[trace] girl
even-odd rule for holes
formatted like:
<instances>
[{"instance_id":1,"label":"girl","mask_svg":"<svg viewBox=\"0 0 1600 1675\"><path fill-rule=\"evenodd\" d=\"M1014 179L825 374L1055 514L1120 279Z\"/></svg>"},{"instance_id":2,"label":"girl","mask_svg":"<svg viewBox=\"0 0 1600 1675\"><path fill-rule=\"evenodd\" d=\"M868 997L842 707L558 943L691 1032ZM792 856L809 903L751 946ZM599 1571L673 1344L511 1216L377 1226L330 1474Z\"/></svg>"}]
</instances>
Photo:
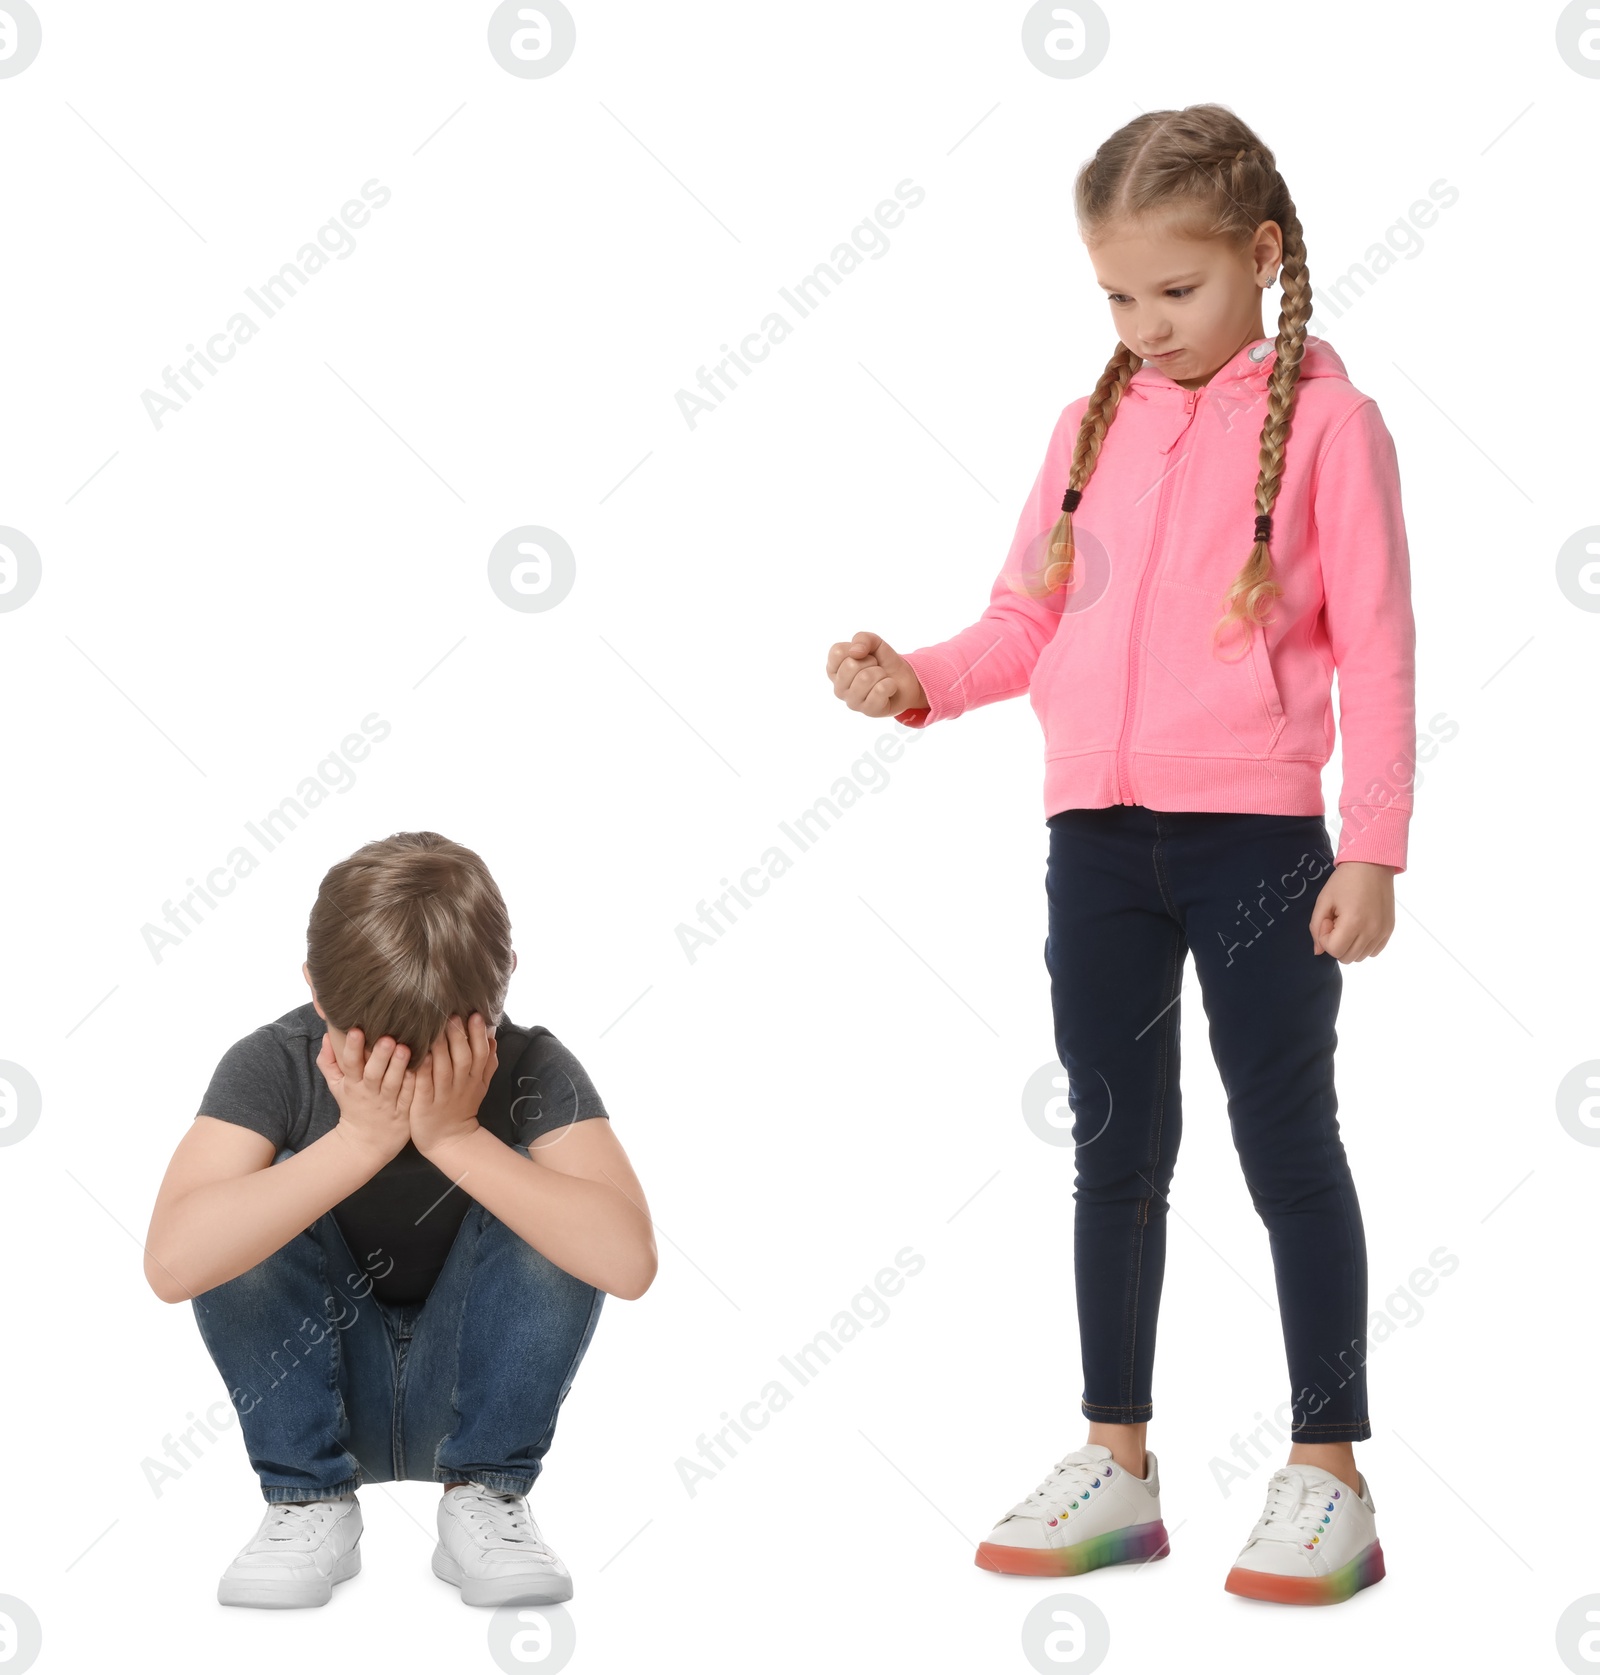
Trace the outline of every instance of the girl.
<instances>
[{"instance_id":1,"label":"girl","mask_svg":"<svg viewBox=\"0 0 1600 1675\"><path fill-rule=\"evenodd\" d=\"M1106 140L1075 180L1075 215L1120 342L1092 394L1063 411L984 615L955 637L902 656L871 632L830 648L827 672L850 709L919 727L1028 690L1046 736L1048 967L1058 1056L1068 1073L1076 1152L1075 1268L1088 1438L978 1546L977 1564L1010 1574L1061 1575L1167 1553L1155 1456L1145 1449L1170 1182L1180 1135L1178 1003L1186 954L1193 951L1236 1146L1273 1255L1292 1390L1291 1448L1224 1586L1246 1597L1305 1604L1339 1601L1384 1575L1371 1495L1351 1447L1371 1435L1365 1378L1366 1262L1361 1215L1336 1121L1333 1056L1343 964L1381 952L1394 928L1393 875L1404 868L1414 766L1413 621L1395 449L1375 403L1352 386L1337 353L1306 330L1313 302L1301 225L1271 151L1224 106L1144 113ZM1334 742L1329 679L1338 668L1344 775L1336 856L1323 820L1320 774ZM1283 292L1275 340L1263 337L1261 294L1278 277Z\"/></svg>"}]
</instances>

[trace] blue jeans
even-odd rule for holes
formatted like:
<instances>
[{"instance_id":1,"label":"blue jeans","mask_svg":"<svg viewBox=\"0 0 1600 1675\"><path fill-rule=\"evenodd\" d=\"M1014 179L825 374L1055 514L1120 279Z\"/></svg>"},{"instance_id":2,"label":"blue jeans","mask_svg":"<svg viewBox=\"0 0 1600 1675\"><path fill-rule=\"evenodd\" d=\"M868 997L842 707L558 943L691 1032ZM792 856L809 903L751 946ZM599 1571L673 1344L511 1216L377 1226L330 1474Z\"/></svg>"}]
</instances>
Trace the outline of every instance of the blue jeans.
<instances>
[{"instance_id":1,"label":"blue jeans","mask_svg":"<svg viewBox=\"0 0 1600 1675\"><path fill-rule=\"evenodd\" d=\"M433 1289L421 1304L379 1303L330 1212L252 1269L200 1295L192 1303L202 1337L230 1392L251 1461L268 1502L303 1501L347 1494L364 1482L476 1480L495 1490L525 1495L541 1470L561 1407L598 1322L603 1293L556 1266L480 1205L470 1207Z\"/></svg>"},{"instance_id":2,"label":"blue jeans","mask_svg":"<svg viewBox=\"0 0 1600 1675\"><path fill-rule=\"evenodd\" d=\"M1333 1064L1342 971L1333 955L1314 955L1308 927L1313 904L1333 868L1332 848L1322 817L1157 811L1124 805L1063 811L1049 818L1047 962L1058 1057L1067 1072L1076 1154L1074 1253L1084 1388L1082 1410L1090 1420L1131 1425L1151 1418L1154 1348L1165 1257L1168 1193L1180 1140L1179 999L1186 956L1192 950L1236 1147L1254 1207L1268 1231L1292 1392L1292 1436L1302 1442L1356 1441L1370 1437L1365 1374L1367 1266L1362 1218L1337 1124ZM1227 1373L1230 1343L1219 1328L1202 1378ZM1228 1297L1236 1281L1218 1269L1215 1285Z\"/></svg>"}]
</instances>

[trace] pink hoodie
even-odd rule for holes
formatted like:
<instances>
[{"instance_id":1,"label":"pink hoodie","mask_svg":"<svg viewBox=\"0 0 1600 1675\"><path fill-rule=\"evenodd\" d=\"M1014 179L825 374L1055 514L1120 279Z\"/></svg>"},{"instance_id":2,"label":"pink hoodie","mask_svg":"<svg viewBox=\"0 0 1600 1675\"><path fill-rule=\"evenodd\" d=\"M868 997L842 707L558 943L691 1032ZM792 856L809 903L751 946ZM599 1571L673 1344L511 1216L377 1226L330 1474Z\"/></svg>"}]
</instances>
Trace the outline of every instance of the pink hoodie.
<instances>
[{"instance_id":1,"label":"pink hoodie","mask_svg":"<svg viewBox=\"0 0 1600 1675\"><path fill-rule=\"evenodd\" d=\"M1324 814L1320 773L1336 738L1329 683L1338 670L1343 777L1337 859L1405 867L1414 762L1414 629L1396 453L1376 403L1352 387L1340 357L1324 340L1307 336L1269 544L1282 597L1270 602L1271 623L1244 648L1236 627L1214 655L1210 635L1252 544L1260 441L1275 340L1258 339L1192 392L1146 363L1126 387L1073 520L1078 560L1074 585L1040 601L1015 590L1009 579L1041 570L1044 543L1059 514L1086 396L1062 412L984 615L952 638L906 654L928 697L929 708L902 712L900 721L919 727L1028 690L1045 732L1045 812L1138 803L1157 810Z\"/></svg>"}]
</instances>

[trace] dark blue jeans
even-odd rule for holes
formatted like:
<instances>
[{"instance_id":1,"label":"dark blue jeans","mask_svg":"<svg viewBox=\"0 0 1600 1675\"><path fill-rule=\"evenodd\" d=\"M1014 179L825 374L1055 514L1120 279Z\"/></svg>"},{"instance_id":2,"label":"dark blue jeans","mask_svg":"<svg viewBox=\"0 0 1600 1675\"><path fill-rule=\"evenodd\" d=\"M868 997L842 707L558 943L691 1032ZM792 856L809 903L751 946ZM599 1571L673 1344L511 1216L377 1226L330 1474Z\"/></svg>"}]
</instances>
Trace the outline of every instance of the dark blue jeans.
<instances>
[{"instance_id":1,"label":"dark blue jeans","mask_svg":"<svg viewBox=\"0 0 1600 1675\"><path fill-rule=\"evenodd\" d=\"M303 1501L350 1493L363 1482L477 1480L498 1491L525 1495L541 1470L561 1406L596 1327L604 1293L557 1267L477 1203L468 1210L437 1281L422 1304L386 1305L371 1295L372 1279L354 1259L331 1212L250 1270L196 1298L192 1305L205 1344L224 1379L266 1501Z\"/></svg>"},{"instance_id":2,"label":"dark blue jeans","mask_svg":"<svg viewBox=\"0 0 1600 1675\"><path fill-rule=\"evenodd\" d=\"M1163 812L1127 805L1063 811L1049 818L1047 967L1050 973L1057 1054L1068 1075L1076 1155L1075 1264L1086 1417L1105 1423L1139 1423L1152 1416L1152 1370L1165 1256L1168 1194L1180 1140L1179 999L1186 956L1192 950L1236 1146L1253 1204L1269 1234L1292 1393L1292 1436L1302 1442L1356 1441L1370 1437L1366 1387L1367 1267L1362 1219L1337 1124L1333 1061L1343 972L1333 955L1312 953L1310 909L1333 868L1332 846L1322 817ZM1204 1377L1227 1369L1227 1340L1217 1337L1214 1367L1193 1370Z\"/></svg>"}]
</instances>

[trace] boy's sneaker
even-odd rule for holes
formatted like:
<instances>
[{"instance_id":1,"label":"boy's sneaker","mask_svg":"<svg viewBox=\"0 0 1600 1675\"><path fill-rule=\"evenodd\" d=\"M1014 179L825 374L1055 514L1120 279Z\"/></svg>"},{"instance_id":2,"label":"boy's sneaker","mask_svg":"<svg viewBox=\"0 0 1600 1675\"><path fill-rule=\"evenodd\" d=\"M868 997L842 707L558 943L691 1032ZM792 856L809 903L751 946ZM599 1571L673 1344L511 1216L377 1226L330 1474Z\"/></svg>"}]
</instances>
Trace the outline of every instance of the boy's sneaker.
<instances>
[{"instance_id":1,"label":"boy's sneaker","mask_svg":"<svg viewBox=\"0 0 1600 1675\"><path fill-rule=\"evenodd\" d=\"M268 1608L319 1607L329 1602L334 1584L357 1574L360 1568L359 1542L363 1527L359 1505L353 1495L338 1499L270 1503L256 1536L240 1551L220 1579L217 1598L222 1605Z\"/></svg>"},{"instance_id":2,"label":"boy's sneaker","mask_svg":"<svg viewBox=\"0 0 1600 1675\"><path fill-rule=\"evenodd\" d=\"M977 1566L1011 1575L1075 1575L1102 1566L1168 1556L1168 1540L1160 1512L1157 1456L1148 1453L1145 1478L1136 1478L1114 1463L1110 1449L1092 1443L1065 1456L1042 1485L1011 1509L976 1551Z\"/></svg>"},{"instance_id":3,"label":"boy's sneaker","mask_svg":"<svg viewBox=\"0 0 1600 1675\"><path fill-rule=\"evenodd\" d=\"M1363 1474L1355 1490L1330 1473L1301 1465L1292 1465L1275 1472L1268 1485L1265 1509L1224 1583L1227 1591L1244 1597L1289 1604L1312 1605L1336 1603L1383 1578L1386 1569L1375 1529L1375 1505Z\"/></svg>"},{"instance_id":4,"label":"boy's sneaker","mask_svg":"<svg viewBox=\"0 0 1600 1675\"><path fill-rule=\"evenodd\" d=\"M475 1606L555 1604L572 1598L572 1581L564 1564L544 1542L523 1497L494 1491L473 1481L444 1491L437 1512L439 1540L431 1562L434 1574L460 1588L463 1602Z\"/></svg>"}]
</instances>

